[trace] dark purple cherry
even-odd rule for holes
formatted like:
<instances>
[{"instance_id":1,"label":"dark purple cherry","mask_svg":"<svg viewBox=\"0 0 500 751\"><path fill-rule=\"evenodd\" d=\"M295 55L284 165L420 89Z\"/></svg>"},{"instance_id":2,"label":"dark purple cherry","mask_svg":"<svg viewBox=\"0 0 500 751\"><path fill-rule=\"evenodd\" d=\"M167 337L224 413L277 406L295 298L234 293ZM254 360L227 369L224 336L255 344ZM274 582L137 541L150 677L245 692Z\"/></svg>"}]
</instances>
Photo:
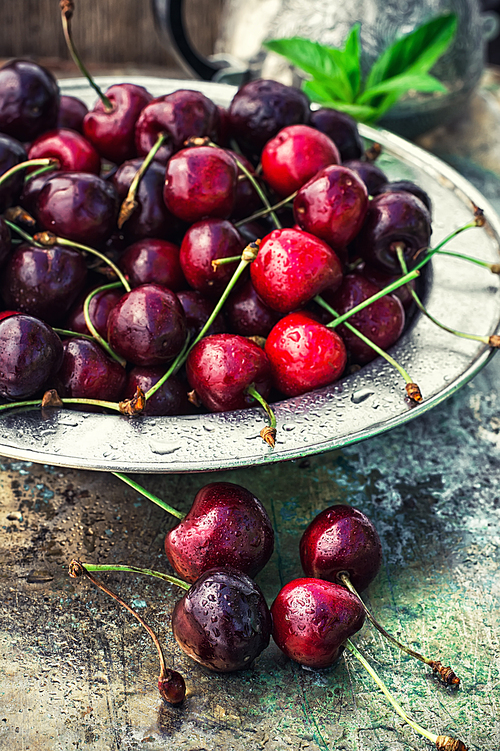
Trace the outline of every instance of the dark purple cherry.
<instances>
[{"instance_id":1,"label":"dark purple cherry","mask_svg":"<svg viewBox=\"0 0 500 751\"><path fill-rule=\"evenodd\" d=\"M226 302L224 310L228 321L230 330L234 333L244 336L259 336L266 337L282 315L267 306L257 294L250 279L243 286L232 293Z\"/></svg>"},{"instance_id":2,"label":"dark purple cherry","mask_svg":"<svg viewBox=\"0 0 500 751\"><path fill-rule=\"evenodd\" d=\"M22 144L14 138L0 133L0 176L19 163L26 161L27 157L26 151ZM17 204L21 195L24 183L25 171L23 170L13 175L5 182L0 185L0 212L4 212L8 208Z\"/></svg>"},{"instance_id":3,"label":"dark purple cherry","mask_svg":"<svg viewBox=\"0 0 500 751\"><path fill-rule=\"evenodd\" d=\"M187 285L181 267L179 259L179 247L168 241L154 238L147 238L138 241L129 246L120 257L118 265L128 278L131 286L135 287L142 284L157 283L176 292Z\"/></svg>"},{"instance_id":4,"label":"dark purple cherry","mask_svg":"<svg viewBox=\"0 0 500 751\"><path fill-rule=\"evenodd\" d=\"M278 646L288 657L302 665L315 669L325 668L334 664L340 655L345 641L362 628L365 617L363 607L359 600L341 585L313 578L299 578L285 585L280 591L271 608L273 623L273 637Z\"/></svg>"},{"instance_id":5,"label":"dark purple cherry","mask_svg":"<svg viewBox=\"0 0 500 751\"><path fill-rule=\"evenodd\" d=\"M63 349L60 339L50 326L31 316L20 314L13 314L0 319L0 396L11 401L24 400L34 395L57 373L62 361Z\"/></svg>"},{"instance_id":6,"label":"dark purple cherry","mask_svg":"<svg viewBox=\"0 0 500 751\"><path fill-rule=\"evenodd\" d=\"M351 117L345 113L329 108L321 108L317 110L311 111L309 124L313 127L330 137L339 150L342 162L360 158L364 151L364 146L361 138L359 134L356 121Z\"/></svg>"},{"instance_id":7,"label":"dark purple cherry","mask_svg":"<svg viewBox=\"0 0 500 751\"><path fill-rule=\"evenodd\" d=\"M123 295L123 290L119 289L110 289L97 292L92 298L89 305L89 315L92 323L100 335L105 339L107 338L107 320L112 308L116 305ZM90 332L85 321L84 310L84 302L91 290L86 290L79 298L70 310L66 319L64 328L82 334L90 335Z\"/></svg>"},{"instance_id":8,"label":"dark purple cherry","mask_svg":"<svg viewBox=\"0 0 500 751\"><path fill-rule=\"evenodd\" d=\"M43 248L24 243L15 249L4 269L0 286L1 295L5 306L41 319L52 325L60 325L69 309L85 285L87 269L83 255L74 249L58 246Z\"/></svg>"},{"instance_id":9,"label":"dark purple cherry","mask_svg":"<svg viewBox=\"0 0 500 751\"><path fill-rule=\"evenodd\" d=\"M122 398L126 379L125 369L118 363L107 356L104 351L97 342L86 339L74 337L64 342L64 356L62 365L57 375L58 391L62 397L71 397L117 401Z\"/></svg>"},{"instance_id":10,"label":"dark purple cherry","mask_svg":"<svg viewBox=\"0 0 500 751\"><path fill-rule=\"evenodd\" d=\"M359 178L363 181L367 188L369 195L374 195L380 193L383 189L384 186L388 181L387 175L375 164L369 161L353 160L349 160L344 163L344 166L350 169L357 174Z\"/></svg>"},{"instance_id":11,"label":"dark purple cherry","mask_svg":"<svg viewBox=\"0 0 500 751\"><path fill-rule=\"evenodd\" d=\"M57 123L57 128L69 128L83 134L83 120L88 111L87 105L80 98L69 95L61 95L60 100L60 105Z\"/></svg>"},{"instance_id":12,"label":"dark purple cherry","mask_svg":"<svg viewBox=\"0 0 500 751\"><path fill-rule=\"evenodd\" d=\"M12 247L11 242L11 237L9 228L5 221L3 217L0 216L0 267L2 266L8 257Z\"/></svg>"},{"instance_id":13,"label":"dark purple cherry","mask_svg":"<svg viewBox=\"0 0 500 751\"><path fill-rule=\"evenodd\" d=\"M342 572L347 572L355 588L360 591L366 588L376 576L380 568L382 557L380 538L373 524L363 513L352 507L338 504L330 507L321 512L309 525L302 536L300 543L300 556L303 570L306 576L339 583L337 575Z\"/></svg>"},{"instance_id":14,"label":"dark purple cherry","mask_svg":"<svg viewBox=\"0 0 500 751\"><path fill-rule=\"evenodd\" d=\"M229 672L249 667L254 659L268 646L272 629L271 617L261 590L249 577L242 573L228 568L219 568L206 571L176 604L172 616L173 634L182 650L197 662L214 671Z\"/></svg>"},{"instance_id":15,"label":"dark purple cherry","mask_svg":"<svg viewBox=\"0 0 500 751\"><path fill-rule=\"evenodd\" d=\"M370 264L365 263L356 269L357 272L374 284L381 290L402 276L402 274L390 274L383 272L378 269L371 266ZM414 302L411 292L411 290L416 290L416 279L396 289L392 294L399 298L405 310L408 311Z\"/></svg>"},{"instance_id":16,"label":"dark purple cherry","mask_svg":"<svg viewBox=\"0 0 500 751\"><path fill-rule=\"evenodd\" d=\"M272 554L274 545L274 532L268 515L258 498L245 488L229 482L214 482L203 487L196 495L191 509L181 522L168 533L165 540L165 548L168 559L177 573L187 581L193 582L208 569L223 566L229 566L254 578L263 568Z\"/></svg>"},{"instance_id":17,"label":"dark purple cherry","mask_svg":"<svg viewBox=\"0 0 500 751\"><path fill-rule=\"evenodd\" d=\"M185 313L188 333L191 342L193 341L207 321L214 309L216 304L195 290L182 290L176 293ZM224 314L221 310L212 323L205 335L228 332Z\"/></svg>"},{"instance_id":18,"label":"dark purple cherry","mask_svg":"<svg viewBox=\"0 0 500 751\"><path fill-rule=\"evenodd\" d=\"M0 132L12 136L22 142L31 141L45 131L56 127L59 108L59 88L56 80L50 71L32 61L16 59L8 62L0 69Z\"/></svg>"},{"instance_id":19,"label":"dark purple cherry","mask_svg":"<svg viewBox=\"0 0 500 751\"><path fill-rule=\"evenodd\" d=\"M185 342L186 336L186 324L183 309L175 294L170 290L157 284L146 284L135 288L123 296L110 313L108 319L108 340L113 350L130 362L136 365L162 365L171 360L179 353Z\"/></svg>"},{"instance_id":20,"label":"dark purple cherry","mask_svg":"<svg viewBox=\"0 0 500 751\"><path fill-rule=\"evenodd\" d=\"M50 231L57 235L82 244L93 246L98 245L110 236L115 226L118 210L118 199L114 187L98 176L80 172L65 172L48 178L38 194L34 209L35 217L43 230Z\"/></svg>"},{"instance_id":21,"label":"dark purple cherry","mask_svg":"<svg viewBox=\"0 0 500 751\"><path fill-rule=\"evenodd\" d=\"M262 201L250 180L237 164L238 176L236 187L234 205L230 217L233 222L248 217L253 213L262 208ZM237 160L240 164L244 166L249 173L254 174L255 170L253 165L245 156L226 148L227 153Z\"/></svg>"},{"instance_id":22,"label":"dark purple cherry","mask_svg":"<svg viewBox=\"0 0 500 751\"><path fill-rule=\"evenodd\" d=\"M387 192L393 193L408 192L419 198L426 207L431 215L432 213L432 206L430 197L423 188L411 181L402 179L401 180L389 182L382 186L381 190L378 192L389 193Z\"/></svg>"},{"instance_id":23,"label":"dark purple cherry","mask_svg":"<svg viewBox=\"0 0 500 751\"><path fill-rule=\"evenodd\" d=\"M188 399L188 388L186 382L176 374L170 376L167 380L152 396L147 399L145 408L142 414L147 415L179 415L192 413L194 409ZM128 374L127 381L124 392L124 399L132 398L135 394L138 387L145 393L158 382L165 372L165 367L145 367L135 366Z\"/></svg>"}]
</instances>

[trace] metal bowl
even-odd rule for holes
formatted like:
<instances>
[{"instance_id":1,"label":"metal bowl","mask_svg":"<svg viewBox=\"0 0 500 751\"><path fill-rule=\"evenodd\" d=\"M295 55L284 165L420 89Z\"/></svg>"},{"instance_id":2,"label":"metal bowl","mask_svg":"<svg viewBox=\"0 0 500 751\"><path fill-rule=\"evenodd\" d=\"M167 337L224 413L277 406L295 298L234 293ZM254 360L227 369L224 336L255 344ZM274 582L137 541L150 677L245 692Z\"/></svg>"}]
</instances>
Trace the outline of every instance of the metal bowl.
<instances>
[{"instance_id":1,"label":"metal bowl","mask_svg":"<svg viewBox=\"0 0 500 751\"><path fill-rule=\"evenodd\" d=\"M493 352L484 344L452 336L418 314L391 352L420 386L424 401L416 406L406 399L404 384L397 372L380 358L332 386L274 404L278 429L276 445L272 450L258 435L266 420L261 409L191 416L127 418L123 416L56 410L44 415L37 409L6 411L0 419L0 454L34 462L96 470L165 473L209 471L295 459L360 441L416 418L447 398L471 379L486 363ZM471 184L443 162L419 148L386 131L360 126L361 134L369 141L377 140L384 148L379 164L390 177L414 180L428 192L433 202L433 245L472 218L474 204L483 208L488 224L459 234L448 246L450 250L466 253L490 262L500 262L500 221L489 203ZM493 334L500 324L499 278L480 266L442 255L433 260L426 281L426 305L433 316L454 329L477 334ZM228 85L135 76L132 81L145 86L156 96L181 88L199 89L219 104L228 105L236 89ZM61 93L77 95L91 104L95 96L83 79L62 81ZM97 79L104 88L121 79L109 77Z\"/></svg>"}]
</instances>

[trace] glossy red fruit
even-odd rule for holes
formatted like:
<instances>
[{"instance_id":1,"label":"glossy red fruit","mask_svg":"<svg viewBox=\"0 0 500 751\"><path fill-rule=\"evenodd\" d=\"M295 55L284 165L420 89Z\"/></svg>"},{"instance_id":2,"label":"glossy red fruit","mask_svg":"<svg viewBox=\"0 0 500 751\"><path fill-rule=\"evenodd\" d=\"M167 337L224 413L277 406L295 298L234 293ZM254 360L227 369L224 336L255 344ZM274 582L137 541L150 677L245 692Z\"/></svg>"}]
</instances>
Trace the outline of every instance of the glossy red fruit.
<instances>
[{"instance_id":1,"label":"glossy red fruit","mask_svg":"<svg viewBox=\"0 0 500 751\"><path fill-rule=\"evenodd\" d=\"M296 312L283 317L274 327L267 338L265 348L272 370L274 384L285 396L296 396L332 383L340 378L345 368L347 358L344 343L338 334L325 326L306 313Z\"/></svg>"},{"instance_id":2,"label":"glossy red fruit","mask_svg":"<svg viewBox=\"0 0 500 751\"><path fill-rule=\"evenodd\" d=\"M167 534L165 541L165 550L170 563L178 574L187 581L193 582L208 569L221 566L229 566L254 578L263 568L272 554L274 545L274 532L266 511L260 501L249 491L239 485L227 482L213 482L201 488L196 495L192 507L182 521Z\"/></svg>"},{"instance_id":3,"label":"glossy red fruit","mask_svg":"<svg viewBox=\"0 0 500 751\"><path fill-rule=\"evenodd\" d=\"M257 257L250 267L252 283L257 293L266 305L279 312L286 313L301 307L327 287L337 288L342 282L342 267L337 255L326 243L313 235L296 228L286 228L274 231L262 240Z\"/></svg>"},{"instance_id":4,"label":"glossy red fruit","mask_svg":"<svg viewBox=\"0 0 500 751\"><path fill-rule=\"evenodd\" d=\"M357 235L363 223L368 207L368 192L363 182L355 173L343 166L332 165L322 170L299 190L293 205L296 222L303 229L321 238L334 248L344 248Z\"/></svg>"},{"instance_id":5,"label":"glossy red fruit","mask_svg":"<svg viewBox=\"0 0 500 751\"><path fill-rule=\"evenodd\" d=\"M202 339L192 348L186 363L186 370L189 382L206 408L213 412L219 412L247 408L256 404L246 391L249 385L254 384L255 389L266 399L271 389L271 371L269 362L265 353L259 346L249 339L234 334L215 334Z\"/></svg>"},{"instance_id":6,"label":"glossy red fruit","mask_svg":"<svg viewBox=\"0 0 500 751\"><path fill-rule=\"evenodd\" d=\"M358 599L343 587L337 584L313 578L299 578L284 586L279 593L271 608L273 623L273 638L281 650L289 657L300 664L315 669L325 668L333 665L340 655L345 641L362 628L365 616L363 608Z\"/></svg>"},{"instance_id":7,"label":"glossy red fruit","mask_svg":"<svg viewBox=\"0 0 500 751\"><path fill-rule=\"evenodd\" d=\"M175 292L179 291L187 285L180 264L178 246L168 241L154 238L147 238L138 241L127 247L120 257L118 265L126 275L132 288L142 284L155 283L162 285Z\"/></svg>"},{"instance_id":8,"label":"glossy red fruit","mask_svg":"<svg viewBox=\"0 0 500 751\"><path fill-rule=\"evenodd\" d=\"M180 250L180 262L185 277L190 286L194 289L209 297L218 299L238 266L238 262L221 265L216 268L212 267L212 261L222 258L240 256L244 248L242 239L237 229L228 220L208 219L193 224L186 233L183 239Z\"/></svg>"},{"instance_id":9,"label":"glossy red fruit","mask_svg":"<svg viewBox=\"0 0 500 751\"><path fill-rule=\"evenodd\" d=\"M214 309L215 303L204 296L199 292L195 290L187 289L176 293L185 313L189 339L193 341L208 320ZM205 335L228 332L224 314L221 310L215 318Z\"/></svg>"},{"instance_id":10,"label":"glossy red fruit","mask_svg":"<svg viewBox=\"0 0 500 751\"><path fill-rule=\"evenodd\" d=\"M108 340L114 351L135 365L161 365L171 360L179 353L185 342L186 334L186 323L182 307L174 293L168 289L157 284L146 284L134 288L122 298L111 311L108 318Z\"/></svg>"},{"instance_id":11,"label":"glossy red fruit","mask_svg":"<svg viewBox=\"0 0 500 751\"><path fill-rule=\"evenodd\" d=\"M335 144L328 136L309 126L298 124L283 128L276 136L266 143L261 155L262 171L263 177L279 196L284 197L291 195L326 166L340 163L340 154Z\"/></svg>"},{"instance_id":12,"label":"glossy red fruit","mask_svg":"<svg viewBox=\"0 0 500 751\"><path fill-rule=\"evenodd\" d=\"M381 348L385 350L394 344L402 333L405 322L405 314L401 301L393 295L386 295L349 318L349 323ZM340 288L335 292L330 294L329 290L324 290L323 297L340 316L378 292L380 288L369 281L360 274L349 274L344 279ZM377 357L377 353L354 333L341 324L337 329L343 340L352 361L361 364L365 364Z\"/></svg>"},{"instance_id":13,"label":"glossy red fruit","mask_svg":"<svg viewBox=\"0 0 500 751\"><path fill-rule=\"evenodd\" d=\"M118 164L137 155L135 144L135 128L138 117L146 105L152 100L152 96L144 87L129 83L120 83L109 87L105 93L112 105L112 110L108 112L100 98L94 107L85 117L83 121L83 132L88 141L92 143L99 154L106 159Z\"/></svg>"},{"instance_id":14,"label":"glossy red fruit","mask_svg":"<svg viewBox=\"0 0 500 751\"><path fill-rule=\"evenodd\" d=\"M203 218L216 218L225 219L229 217L234 207L237 182L237 168L233 157L225 150L207 146L200 146L183 149L172 156L167 164L163 197L166 205L170 212L182 220L189 223L197 222Z\"/></svg>"},{"instance_id":15,"label":"glossy red fruit","mask_svg":"<svg viewBox=\"0 0 500 751\"><path fill-rule=\"evenodd\" d=\"M355 588L360 592L369 585L379 571L382 559L382 550L379 536L372 522L361 512L354 508L338 504L330 507L321 512L309 525L302 536L300 543L300 558L305 575L338 583L337 575L342 572L347 572Z\"/></svg>"},{"instance_id":16,"label":"glossy red fruit","mask_svg":"<svg viewBox=\"0 0 500 751\"><path fill-rule=\"evenodd\" d=\"M45 133L38 137L32 144L28 153L28 159L53 158L58 159L60 171L79 171L99 175L101 163L100 157L92 145L79 133L67 128L59 128Z\"/></svg>"},{"instance_id":17,"label":"glossy red fruit","mask_svg":"<svg viewBox=\"0 0 500 751\"><path fill-rule=\"evenodd\" d=\"M12 136L22 142L28 142L39 136L43 131L56 127L59 108L59 89L56 79L50 71L32 61L16 59L4 64L0 70L0 132Z\"/></svg>"},{"instance_id":18,"label":"glossy red fruit","mask_svg":"<svg viewBox=\"0 0 500 751\"><path fill-rule=\"evenodd\" d=\"M108 357L97 342L86 339L75 337L64 342L64 356L62 365L57 375L58 389L61 396L68 397L117 401L122 398L126 380L126 371L122 365Z\"/></svg>"},{"instance_id":19,"label":"glossy red fruit","mask_svg":"<svg viewBox=\"0 0 500 751\"><path fill-rule=\"evenodd\" d=\"M107 322L110 311L119 301L123 294L123 289L109 289L97 292L92 298L89 305L89 313L90 319L99 334L105 339L107 339ZM90 290L86 290L77 300L69 312L65 322L64 328L68 330L82 334L91 335L85 320L84 311L84 304Z\"/></svg>"},{"instance_id":20,"label":"glossy red fruit","mask_svg":"<svg viewBox=\"0 0 500 751\"><path fill-rule=\"evenodd\" d=\"M83 120L88 111L87 105L80 98L69 95L61 95L60 100L60 105L57 123L57 128L69 128L83 134Z\"/></svg>"},{"instance_id":21,"label":"glossy red fruit","mask_svg":"<svg viewBox=\"0 0 500 751\"><path fill-rule=\"evenodd\" d=\"M281 314L267 306L257 294L250 279L247 282L229 296L224 308L230 331L243 336L259 336L266 337L280 318Z\"/></svg>"},{"instance_id":22,"label":"glossy red fruit","mask_svg":"<svg viewBox=\"0 0 500 751\"><path fill-rule=\"evenodd\" d=\"M261 590L249 577L228 567L206 571L176 604L172 616L172 627L174 636L182 650L201 665L218 672L229 672L250 667L253 660L268 646L272 627L270 614Z\"/></svg>"},{"instance_id":23,"label":"glossy red fruit","mask_svg":"<svg viewBox=\"0 0 500 751\"><path fill-rule=\"evenodd\" d=\"M195 409L188 399L188 387L185 381L179 376L174 374L170 376L156 392L148 398L142 414L147 415L178 415L194 413ZM135 366L129 371L123 397L124 399L133 398L138 387L145 393L156 384L165 373L165 367L155 367Z\"/></svg>"}]
</instances>

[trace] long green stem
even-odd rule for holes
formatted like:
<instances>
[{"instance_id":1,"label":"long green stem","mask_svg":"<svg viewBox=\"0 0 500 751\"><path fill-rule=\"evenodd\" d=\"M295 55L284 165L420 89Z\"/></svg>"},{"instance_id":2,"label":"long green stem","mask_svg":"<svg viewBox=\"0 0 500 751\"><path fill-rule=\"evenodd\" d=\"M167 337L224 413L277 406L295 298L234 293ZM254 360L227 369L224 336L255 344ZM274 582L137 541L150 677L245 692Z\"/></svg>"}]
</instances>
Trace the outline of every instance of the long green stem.
<instances>
[{"instance_id":1,"label":"long green stem","mask_svg":"<svg viewBox=\"0 0 500 751\"><path fill-rule=\"evenodd\" d=\"M497 264L490 263L468 255L457 252L439 249L434 251L437 255L445 255L463 260L477 265L487 269L496 274L500 273L500 264L496 263Z\"/></svg>"},{"instance_id":2,"label":"long green stem","mask_svg":"<svg viewBox=\"0 0 500 751\"><path fill-rule=\"evenodd\" d=\"M237 222L234 225L238 228L247 223L268 215L273 211L275 211L293 201L299 191L295 191L291 195L270 207L262 209L256 212L248 217Z\"/></svg>"},{"instance_id":3,"label":"long green stem","mask_svg":"<svg viewBox=\"0 0 500 751\"><path fill-rule=\"evenodd\" d=\"M130 217L137 206L136 197L137 191L141 180L154 158L156 154L165 141L168 136L164 133L160 133L155 143L144 159L140 167L137 171L131 183L127 194L120 208L117 225L120 230L123 225Z\"/></svg>"},{"instance_id":4,"label":"long green stem","mask_svg":"<svg viewBox=\"0 0 500 751\"><path fill-rule=\"evenodd\" d=\"M123 285L121 282L116 282L98 287L90 292L85 299L83 308L84 318L87 326L92 335L92 338L96 340L107 353L117 362L124 367L126 366L126 360L118 355L104 338L99 334L92 321L90 315L90 304L94 296L100 292L118 288Z\"/></svg>"},{"instance_id":5,"label":"long green stem","mask_svg":"<svg viewBox=\"0 0 500 751\"><path fill-rule=\"evenodd\" d=\"M431 260L432 256L440 251L442 247L455 237L468 229L483 226L484 222L481 214L472 221L455 230L448 235L434 248L428 250L428 251L421 261L417 262L413 268L413 270L419 270Z\"/></svg>"},{"instance_id":6,"label":"long green stem","mask_svg":"<svg viewBox=\"0 0 500 751\"><path fill-rule=\"evenodd\" d=\"M30 167L42 167L54 169L59 166L59 160L52 158L40 158L25 161L15 165L3 173L0 177L0 186L9 180L11 176L15 175L20 171Z\"/></svg>"},{"instance_id":7,"label":"long green stem","mask_svg":"<svg viewBox=\"0 0 500 751\"><path fill-rule=\"evenodd\" d=\"M13 223L6 219L3 219L10 229L11 229L21 236L24 240L37 247L44 247L41 243L35 240L35 238L30 235L17 225Z\"/></svg>"},{"instance_id":8,"label":"long green stem","mask_svg":"<svg viewBox=\"0 0 500 751\"><path fill-rule=\"evenodd\" d=\"M95 406L113 410L121 413L121 411L119 403L96 399L78 398L61 398L62 405L71 404L77 404ZM32 400L17 402L13 402L0 405L0 412L15 408L34 406L42 406L44 400L40 399Z\"/></svg>"},{"instance_id":9,"label":"long green stem","mask_svg":"<svg viewBox=\"0 0 500 751\"><path fill-rule=\"evenodd\" d=\"M112 472L112 474L127 484L135 490L167 512L180 520L184 518L186 515L172 507L157 496L150 492L126 475L118 472Z\"/></svg>"},{"instance_id":10,"label":"long green stem","mask_svg":"<svg viewBox=\"0 0 500 751\"><path fill-rule=\"evenodd\" d=\"M128 572L146 575L161 579L177 586L185 590L189 590L191 586L190 584L176 577L150 569L140 568L132 566L122 565L109 565L101 564L97 565L89 564L85 564L85 570L92 572L110 571L113 572Z\"/></svg>"}]
</instances>

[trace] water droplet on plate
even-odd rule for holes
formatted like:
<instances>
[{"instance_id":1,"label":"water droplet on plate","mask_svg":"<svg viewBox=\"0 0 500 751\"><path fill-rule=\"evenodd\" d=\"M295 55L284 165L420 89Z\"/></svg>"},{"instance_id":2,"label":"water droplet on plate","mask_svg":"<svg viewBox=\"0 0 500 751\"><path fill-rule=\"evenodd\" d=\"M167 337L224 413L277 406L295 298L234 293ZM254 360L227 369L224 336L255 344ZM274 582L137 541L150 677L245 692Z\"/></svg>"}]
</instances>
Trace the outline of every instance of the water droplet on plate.
<instances>
[{"instance_id":1,"label":"water droplet on plate","mask_svg":"<svg viewBox=\"0 0 500 751\"><path fill-rule=\"evenodd\" d=\"M359 404L363 402L369 398L369 397L373 396L374 392L368 388L362 388L354 392L351 397L351 401L355 404Z\"/></svg>"},{"instance_id":2,"label":"water droplet on plate","mask_svg":"<svg viewBox=\"0 0 500 751\"><path fill-rule=\"evenodd\" d=\"M171 454L180 449L180 446L169 441L154 440L156 441L150 441L149 444L150 449L153 453L161 455Z\"/></svg>"}]
</instances>

